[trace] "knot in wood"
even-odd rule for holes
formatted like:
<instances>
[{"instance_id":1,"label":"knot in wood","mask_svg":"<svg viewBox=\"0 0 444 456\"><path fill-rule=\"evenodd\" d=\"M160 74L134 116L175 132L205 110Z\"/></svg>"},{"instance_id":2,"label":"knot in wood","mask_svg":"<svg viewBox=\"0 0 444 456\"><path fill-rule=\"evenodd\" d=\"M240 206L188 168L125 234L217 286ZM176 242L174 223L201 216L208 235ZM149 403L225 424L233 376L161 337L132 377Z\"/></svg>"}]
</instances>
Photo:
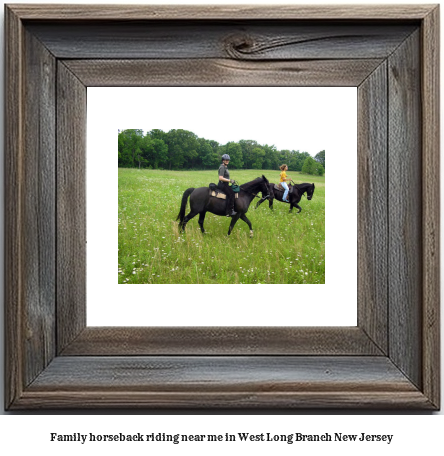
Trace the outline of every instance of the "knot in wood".
<instances>
[{"instance_id":1,"label":"knot in wood","mask_svg":"<svg viewBox=\"0 0 444 456\"><path fill-rule=\"evenodd\" d=\"M234 35L231 35L225 39L224 46L226 53L232 58L241 59L250 54L254 52L254 47L255 43L253 38L251 36L243 34L238 34Z\"/></svg>"}]
</instances>

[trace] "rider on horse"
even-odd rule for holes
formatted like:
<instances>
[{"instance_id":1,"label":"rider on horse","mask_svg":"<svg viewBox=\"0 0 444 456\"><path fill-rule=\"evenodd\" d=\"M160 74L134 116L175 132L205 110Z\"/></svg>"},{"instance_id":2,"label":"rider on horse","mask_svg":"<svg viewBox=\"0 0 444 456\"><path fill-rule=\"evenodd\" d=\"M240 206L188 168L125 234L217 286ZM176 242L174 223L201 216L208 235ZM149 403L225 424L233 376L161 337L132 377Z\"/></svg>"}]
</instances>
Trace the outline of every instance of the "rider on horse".
<instances>
[{"instance_id":1,"label":"rider on horse","mask_svg":"<svg viewBox=\"0 0 444 456\"><path fill-rule=\"evenodd\" d=\"M222 155L222 163L219 168L218 172L219 178L218 186L227 196L226 215L227 217L236 215L238 213L234 211L235 193L232 189L228 184L230 183L234 183L234 180L230 180L230 175L228 169L228 164L230 160L230 156L227 154Z\"/></svg>"},{"instance_id":2,"label":"rider on horse","mask_svg":"<svg viewBox=\"0 0 444 456\"><path fill-rule=\"evenodd\" d=\"M284 194L282 200L284 202L290 202L287 198L287 196L289 192L289 188L287 184L287 181L291 181L291 179L287 178L286 171L288 170L288 166L286 164L282 164L280 167L281 172L280 175L280 182L281 186L285 189Z\"/></svg>"}]
</instances>

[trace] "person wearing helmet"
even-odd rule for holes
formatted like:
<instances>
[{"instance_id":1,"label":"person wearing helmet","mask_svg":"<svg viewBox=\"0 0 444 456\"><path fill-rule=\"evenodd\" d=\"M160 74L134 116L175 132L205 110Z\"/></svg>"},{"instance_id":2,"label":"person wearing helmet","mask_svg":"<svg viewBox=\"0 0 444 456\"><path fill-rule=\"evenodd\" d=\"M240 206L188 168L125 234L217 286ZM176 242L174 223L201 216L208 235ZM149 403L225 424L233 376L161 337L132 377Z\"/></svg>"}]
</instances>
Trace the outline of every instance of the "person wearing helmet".
<instances>
[{"instance_id":1,"label":"person wearing helmet","mask_svg":"<svg viewBox=\"0 0 444 456\"><path fill-rule=\"evenodd\" d=\"M218 172L219 178L218 186L227 196L226 215L227 217L236 215L238 213L234 211L235 193L228 184L235 181L230 179L230 175L228 169L228 165L231 157L227 154L222 155L222 163L219 168Z\"/></svg>"}]
</instances>

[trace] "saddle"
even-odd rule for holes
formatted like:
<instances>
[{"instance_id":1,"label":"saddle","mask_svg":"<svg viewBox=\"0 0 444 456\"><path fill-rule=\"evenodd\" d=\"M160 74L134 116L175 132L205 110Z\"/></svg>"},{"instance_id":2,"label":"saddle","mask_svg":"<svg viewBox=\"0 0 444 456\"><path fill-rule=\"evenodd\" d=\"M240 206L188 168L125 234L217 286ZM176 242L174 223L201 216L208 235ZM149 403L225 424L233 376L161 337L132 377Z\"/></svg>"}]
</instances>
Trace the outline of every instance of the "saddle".
<instances>
[{"instance_id":1,"label":"saddle","mask_svg":"<svg viewBox=\"0 0 444 456\"><path fill-rule=\"evenodd\" d=\"M281 183L279 183L274 185L274 189L280 191L284 192L286 190L282 187ZM289 193L292 193L294 188L292 185L289 185Z\"/></svg>"},{"instance_id":2,"label":"saddle","mask_svg":"<svg viewBox=\"0 0 444 456\"><path fill-rule=\"evenodd\" d=\"M226 199L227 197L227 195L216 185L217 184L211 183L209 185L209 190L210 196L215 197L221 199ZM238 193L235 193L235 197L237 200L238 196Z\"/></svg>"}]
</instances>

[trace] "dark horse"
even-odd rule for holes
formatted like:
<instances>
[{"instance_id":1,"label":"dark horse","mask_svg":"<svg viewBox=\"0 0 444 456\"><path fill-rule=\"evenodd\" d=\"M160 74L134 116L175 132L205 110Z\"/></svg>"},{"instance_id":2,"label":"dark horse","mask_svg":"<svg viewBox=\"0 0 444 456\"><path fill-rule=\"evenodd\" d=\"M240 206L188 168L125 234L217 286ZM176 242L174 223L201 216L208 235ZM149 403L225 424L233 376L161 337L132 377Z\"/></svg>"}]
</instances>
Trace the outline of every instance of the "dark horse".
<instances>
[{"instance_id":1,"label":"dark horse","mask_svg":"<svg viewBox=\"0 0 444 456\"><path fill-rule=\"evenodd\" d=\"M198 222L202 233L206 233L203 226L206 212L210 212L216 215L225 216L226 212L226 200L210 196L210 192L209 187L201 187L199 188L190 188L185 191L182 198L181 208L176 220L179 220L179 226L184 232L186 223L199 213L199 218ZM229 236L239 218L248 224L250 231L250 237L253 233L251 222L245 215L252 201L258 192L262 192L262 197L261 201L268 198L269 190L269 183L265 176L261 176L250 182L241 185L239 195L235 200L235 211L238 213L232 217L228 232ZM190 195L190 212L185 217L185 212L187 201Z\"/></svg>"},{"instance_id":2,"label":"dark horse","mask_svg":"<svg viewBox=\"0 0 444 456\"><path fill-rule=\"evenodd\" d=\"M292 192L288 194L287 198L289 199L290 203L290 208L289 212L292 212L294 206L299 209L297 213L300 213L302 209L298 204L300 201L304 193L306 193L308 201L312 199L315 188L315 184L305 183L300 184L294 184L288 188L293 188ZM283 202L283 196L284 192L274 188L275 184L269 182L269 208L273 210L273 199ZM257 203L256 208L263 202L262 200Z\"/></svg>"}]
</instances>

